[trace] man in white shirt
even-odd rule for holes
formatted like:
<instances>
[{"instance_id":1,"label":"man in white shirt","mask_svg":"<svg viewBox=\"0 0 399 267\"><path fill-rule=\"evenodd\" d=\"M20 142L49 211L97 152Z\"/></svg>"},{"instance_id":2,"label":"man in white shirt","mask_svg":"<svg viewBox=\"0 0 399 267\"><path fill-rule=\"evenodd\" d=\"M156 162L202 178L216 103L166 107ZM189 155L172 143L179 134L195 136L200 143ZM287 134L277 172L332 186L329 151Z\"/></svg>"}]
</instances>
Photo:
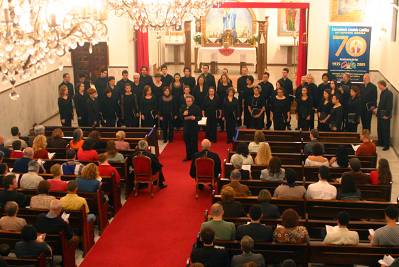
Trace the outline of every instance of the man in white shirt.
<instances>
[{"instance_id":1,"label":"man in white shirt","mask_svg":"<svg viewBox=\"0 0 399 267\"><path fill-rule=\"evenodd\" d=\"M40 167L39 163L35 160L31 160L28 165L28 172L22 175L22 176L19 183L21 188L24 189L37 189L38 186L41 181L45 179L42 177L38 175L40 168Z\"/></svg>"},{"instance_id":2,"label":"man in white shirt","mask_svg":"<svg viewBox=\"0 0 399 267\"><path fill-rule=\"evenodd\" d=\"M308 188L306 194L306 198L308 199L312 199L331 200L336 199L337 194L337 190L335 186L331 185L328 181L329 175L329 168L325 166L321 166L319 169L319 181L308 186Z\"/></svg>"},{"instance_id":3,"label":"man in white shirt","mask_svg":"<svg viewBox=\"0 0 399 267\"><path fill-rule=\"evenodd\" d=\"M346 227L349 223L349 215L347 212L343 211L338 213L338 225L330 228L331 227L327 228L327 234L325 237L323 242L326 244L343 245L355 245L359 244L359 236L357 232L355 231L351 231Z\"/></svg>"},{"instance_id":4,"label":"man in white shirt","mask_svg":"<svg viewBox=\"0 0 399 267\"><path fill-rule=\"evenodd\" d=\"M21 148L24 149L27 147L27 143L24 140L20 139L20 133L19 128L14 126L14 127L11 128L11 132L12 136L5 141L4 145L6 148L10 148L12 147L12 143L17 140L21 141Z\"/></svg>"}]
</instances>

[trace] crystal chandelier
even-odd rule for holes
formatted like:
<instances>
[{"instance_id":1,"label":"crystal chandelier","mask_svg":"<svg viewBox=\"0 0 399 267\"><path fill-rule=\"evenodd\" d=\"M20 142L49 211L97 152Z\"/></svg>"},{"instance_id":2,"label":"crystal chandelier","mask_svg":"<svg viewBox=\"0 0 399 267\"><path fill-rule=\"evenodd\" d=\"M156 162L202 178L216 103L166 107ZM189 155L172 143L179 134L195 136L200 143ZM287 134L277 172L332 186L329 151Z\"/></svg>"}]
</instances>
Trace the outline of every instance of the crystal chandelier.
<instances>
[{"instance_id":1,"label":"crystal chandelier","mask_svg":"<svg viewBox=\"0 0 399 267\"><path fill-rule=\"evenodd\" d=\"M116 15L120 16L127 14L131 20L136 30L146 30L149 28L158 31L181 25L184 20L190 20L193 18L198 18L204 15L209 8L220 5L225 0L109 0L110 7L115 11Z\"/></svg>"},{"instance_id":2,"label":"crystal chandelier","mask_svg":"<svg viewBox=\"0 0 399 267\"><path fill-rule=\"evenodd\" d=\"M0 73L3 81L9 81L13 86L18 78L30 78L30 76L45 68L47 64L55 64L70 49L74 49L79 45L83 46L85 42L90 42L91 46L97 44L107 33L107 29L104 23L106 18L107 4L107 0L0 0ZM17 98L14 90L11 90L10 98Z\"/></svg>"}]
</instances>

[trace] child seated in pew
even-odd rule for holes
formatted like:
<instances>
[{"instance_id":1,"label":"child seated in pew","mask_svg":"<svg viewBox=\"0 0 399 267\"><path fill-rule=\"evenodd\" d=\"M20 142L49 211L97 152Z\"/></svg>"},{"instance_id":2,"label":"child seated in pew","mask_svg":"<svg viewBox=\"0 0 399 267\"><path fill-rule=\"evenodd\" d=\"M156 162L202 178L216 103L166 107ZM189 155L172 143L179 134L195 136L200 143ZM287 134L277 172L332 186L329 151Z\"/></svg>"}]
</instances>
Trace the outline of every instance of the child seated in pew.
<instances>
[{"instance_id":1,"label":"child seated in pew","mask_svg":"<svg viewBox=\"0 0 399 267\"><path fill-rule=\"evenodd\" d=\"M66 157L68 160L68 161L62 164L62 173L65 175L80 175L81 172L84 166L83 164L76 160L76 151L71 149L68 149L66 153Z\"/></svg>"},{"instance_id":2,"label":"child seated in pew","mask_svg":"<svg viewBox=\"0 0 399 267\"><path fill-rule=\"evenodd\" d=\"M30 200L30 208L35 209L43 209L47 210L51 207L50 206L51 201L57 199L53 196L49 195L50 183L46 180L44 180L39 183L39 185L37 189L38 195L32 196Z\"/></svg>"},{"instance_id":3,"label":"child seated in pew","mask_svg":"<svg viewBox=\"0 0 399 267\"><path fill-rule=\"evenodd\" d=\"M9 157L12 158L21 158L23 157L23 153L21 149L22 144L20 140L15 140L12 144L12 151L10 153Z\"/></svg>"},{"instance_id":4,"label":"child seated in pew","mask_svg":"<svg viewBox=\"0 0 399 267\"><path fill-rule=\"evenodd\" d=\"M22 230L22 229L27 223L25 219L17 217L18 210L19 210L18 204L14 201L8 201L4 207L4 211L6 215L0 218L0 230L9 231L13 231L18 232Z\"/></svg>"},{"instance_id":5,"label":"child seated in pew","mask_svg":"<svg viewBox=\"0 0 399 267\"><path fill-rule=\"evenodd\" d=\"M62 170L61 165L59 164L53 164L50 169L50 172L53 176L53 178L48 180L48 182L50 185L50 191L65 192L67 187L67 182L61 180Z\"/></svg>"},{"instance_id":6,"label":"child seated in pew","mask_svg":"<svg viewBox=\"0 0 399 267\"><path fill-rule=\"evenodd\" d=\"M350 220L349 215L346 211L342 211L338 213L337 220L337 226L332 227L327 225L326 228L326 235L323 242L326 244L343 245L358 245L359 243L359 236L357 232L355 231L350 231L348 228L349 222Z\"/></svg>"}]
</instances>

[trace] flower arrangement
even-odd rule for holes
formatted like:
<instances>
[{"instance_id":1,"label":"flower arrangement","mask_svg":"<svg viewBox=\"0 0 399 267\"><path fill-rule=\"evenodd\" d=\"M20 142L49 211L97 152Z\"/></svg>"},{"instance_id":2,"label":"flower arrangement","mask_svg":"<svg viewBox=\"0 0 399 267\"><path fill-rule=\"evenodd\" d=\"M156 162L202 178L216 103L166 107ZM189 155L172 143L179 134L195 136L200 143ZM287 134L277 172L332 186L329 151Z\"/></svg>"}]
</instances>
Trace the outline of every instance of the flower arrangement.
<instances>
[{"instance_id":1,"label":"flower arrangement","mask_svg":"<svg viewBox=\"0 0 399 267\"><path fill-rule=\"evenodd\" d=\"M256 45L257 40L258 42L256 35L251 36L253 37L248 38L247 42L251 45L253 46Z\"/></svg>"},{"instance_id":2,"label":"flower arrangement","mask_svg":"<svg viewBox=\"0 0 399 267\"><path fill-rule=\"evenodd\" d=\"M202 33L199 32L195 34L193 38L194 42L198 45L201 44L202 37Z\"/></svg>"}]
</instances>

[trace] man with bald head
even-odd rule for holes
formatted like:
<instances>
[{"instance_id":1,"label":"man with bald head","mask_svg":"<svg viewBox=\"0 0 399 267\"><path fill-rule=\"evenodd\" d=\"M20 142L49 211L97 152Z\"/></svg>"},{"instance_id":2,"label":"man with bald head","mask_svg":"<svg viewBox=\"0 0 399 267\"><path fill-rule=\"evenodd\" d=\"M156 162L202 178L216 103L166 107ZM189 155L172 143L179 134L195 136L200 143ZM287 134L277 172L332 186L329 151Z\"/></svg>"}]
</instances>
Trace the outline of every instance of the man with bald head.
<instances>
[{"instance_id":1,"label":"man with bald head","mask_svg":"<svg viewBox=\"0 0 399 267\"><path fill-rule=\"evenodd\" d=\"M202 151L195 153L192 157L192 159L190 171L190 176L195 179L196 173L196 168L195 163L196 159L200 158L205 157L212 159L214 162L214 171L215 177L218 177L221 173L221 162L219 156L215 153L210 150L211 148L211 142L207 139L203 139L201 143Z\"/></svg>"},{"instance_id":2,"label":"man with bald head","mask_svg":"<svg viewBox=\"0 0 399 267\"><path fill-rule=\"evenodd\" d=\"M13 168L13 172L18 173L27 173L28 171L28 166L29 162L33 159L33 155L34 153L32 148L30 147L28 147L23 150L23 157L18 159L14 162Z\"/></svg>"},{"instance_id":3,"label":"man with bald head","mask_svg":"<svg viewBox=\"0 0 399 267\"><path fill-rule=\"evenodd\" d=\"M223 220L223 216L224 212L223 208L221 204L216 203L211 206L209 217L209 221L202 223L201 227L201 231L202 230L206 228L212 229L215 233L215 239L218 240L235 240L235 236L236 232L235 224L231 222L227 222Z\"/></svg>"},{"instance_id":4,"label":"man with bald head","mask_svg":"<svg viewBox=\"0 0 399 267\"><path fill-rule=\"evenodd\" d=\"M363 77L363 85L361 88L360 93L361 107L362 109L361 118L363 130L367 128L370 132L371 127L372 113L375 108L376 108L377 104L377 89L376 85L372 83L370 79L370 76L367 72Z\"/></svg>"}]
</instances>

